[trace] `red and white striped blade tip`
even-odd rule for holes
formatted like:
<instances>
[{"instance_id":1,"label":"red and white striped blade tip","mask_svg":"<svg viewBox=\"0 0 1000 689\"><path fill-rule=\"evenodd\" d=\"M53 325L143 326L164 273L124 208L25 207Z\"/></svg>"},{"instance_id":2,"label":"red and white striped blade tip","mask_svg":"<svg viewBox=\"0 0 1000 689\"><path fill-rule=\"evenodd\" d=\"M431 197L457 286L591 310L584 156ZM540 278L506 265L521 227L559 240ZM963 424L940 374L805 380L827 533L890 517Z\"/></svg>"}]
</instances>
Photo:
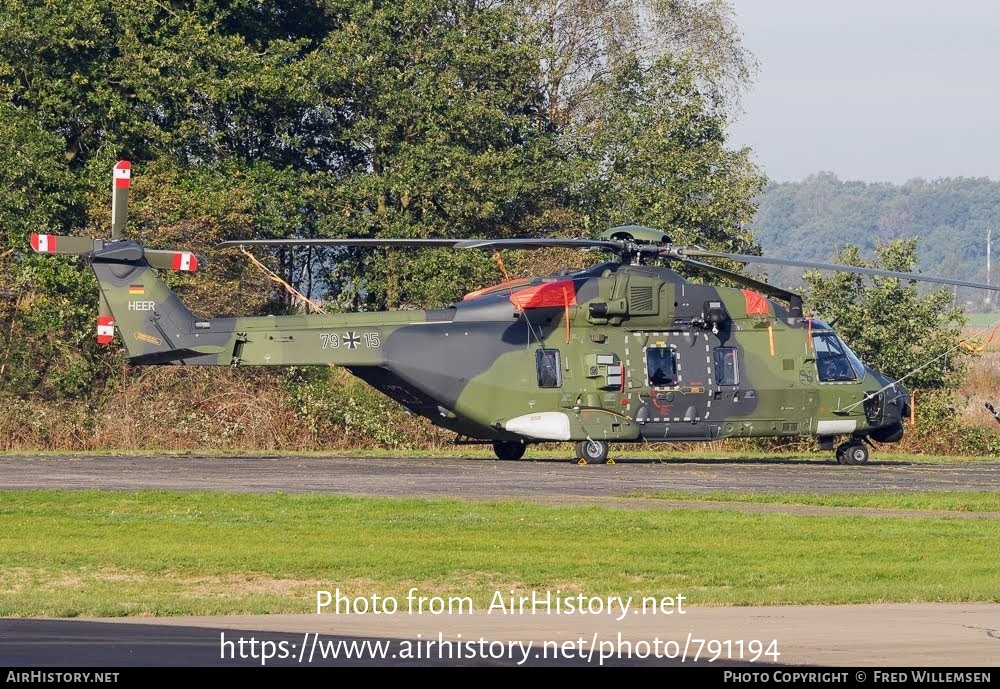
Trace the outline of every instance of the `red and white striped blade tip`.
<instances>
[{"instance_id":1,"label":"red and white striped blade tip","mask_svg":"<svg viewBox=\"0 0 1000 689\"><path fill-rule=\"evenodd\" d=\"M54 235L32 233L30 236L30 244L33 250L40 253L51 253L56 251L56 236Z\"/></svg>"},{"instance_id":2,"label":"red and white striped blade tip","mask_svg":"<svg viewBox=\"0 0 1000 689\"><path fill-rule=\"evenodd\" d=\"M97 321L97 344L104 345L110 344L114 337L114 321L112 316L98 316Z\"/></svg>"},{"instance_id":3,"label":"red and white striped blade tip","mask_svg":"<svg viewBox=\"0 0 1000 689\"><path fill-rule=\"evenodd\" d=\"M173 254L172 265L174 270L189 272L195 272L198 267L198 261L196 256L190 252L177 252Z\"/></svg>"},{"instance_id":4,"label":"red and white striped blade tip","mask_svg":"<svg viewBox=\"0 0 1000 689\"><path fill-rule=\"evenodd\" d=\"M116 188L129 188L130 182L131 165L129 161L125 160L116 163L114 170L114 183Z\"/></svg>"}]
</instances>

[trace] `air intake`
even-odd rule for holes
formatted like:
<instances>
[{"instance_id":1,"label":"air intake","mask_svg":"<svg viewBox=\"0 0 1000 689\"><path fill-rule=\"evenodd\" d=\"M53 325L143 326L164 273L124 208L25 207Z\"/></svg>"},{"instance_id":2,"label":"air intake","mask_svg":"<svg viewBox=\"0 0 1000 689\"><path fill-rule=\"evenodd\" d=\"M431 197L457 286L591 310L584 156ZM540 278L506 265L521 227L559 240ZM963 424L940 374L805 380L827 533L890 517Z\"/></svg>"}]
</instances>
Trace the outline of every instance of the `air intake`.
<instances>
[{"instance_id":1,"label":"air intake","mask_svg":"<svg viewBox=\"0 0 1000 689\"><path fill-rule=\"evenodd\" d=\"M631 286L629 290L629 311L631 315L654 315L658 313L658 309L654 297L654 290L652 285L638 285L636 286Z\"/></svg>"}]
</instances>

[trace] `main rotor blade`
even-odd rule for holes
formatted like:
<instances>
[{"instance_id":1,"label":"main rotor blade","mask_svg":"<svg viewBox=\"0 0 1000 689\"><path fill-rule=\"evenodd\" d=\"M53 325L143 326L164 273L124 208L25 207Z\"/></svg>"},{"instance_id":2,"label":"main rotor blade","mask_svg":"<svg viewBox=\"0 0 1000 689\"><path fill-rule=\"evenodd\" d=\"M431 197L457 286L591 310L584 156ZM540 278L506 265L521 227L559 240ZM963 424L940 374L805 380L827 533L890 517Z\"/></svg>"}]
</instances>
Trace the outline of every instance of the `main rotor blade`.
<instances>
[{"instance_id":1,"label":"main rotor blade","mask_svg":"<svg viewBox=\"0 0 1000 689\"><path fill-rule=\"evenodd\" d=\"M908 280L930 282L995 291L1000 290L1000 286L936 276L838 264L825 263L740 254L723 253L688 247L676 247L666 255L679 259L688 256L724 258L743 263L758 263L799 267L896 278Z\"/></svg>"},{"instance_id":2,"label":"main rotor blade","mask_svg":"<svg viewBox=\"0 0 1000 689\"><path fill-rule=\"evenodd\" d=\"M554 238L550 239L486 239L398 238L357 238L355 239L282 239L260 240L231 240L222 242L216 245L216 249L244 246L314 246L428 248L493 249L534 249L558 247L603 249L613 252L619 252L625 247L623 242L604 240Z\"/></svg>"},{"instance_id":3,"label":"main rotor blade","mask_svg":"<svg viewBox=\"0 0 1000 689\"><path fill-rule=\"evenodd\" d=\"M271 239L269 240L231 240L222 242L216 245L216 249L237 247L244 246L248 247L257 246L340 246L375 247L386 246L424 248L454 248L460 242L465 240L447 239Z\"/></svg>"},{"instance_id":4,"label":"main rotor blade","mask_svg":"<svg viewBox=\"0 0 1000 689\"><path fill-rule=\"evenodd\" d=\"M551 248L602 249L612 252L620 252L628 248L626 243L622 241L579 238L543 238L529 239L471 239L463 240L455 246L459 248L532 249Z\"/></svg>"},{"instance_id":5,"label":"main rotor blade","mask_svg":"<svg viewBox=\"0 0 1000 689\"><path fill-rule=\"evenodd\" d=\"M746 275L741 274L722 268L686 257L678 256L680 261L686 264L695 266L701 270L725 277L742 286L747 287L784 301L801 303L801 297L792 292Z\"/></svg>"}]
</instances>

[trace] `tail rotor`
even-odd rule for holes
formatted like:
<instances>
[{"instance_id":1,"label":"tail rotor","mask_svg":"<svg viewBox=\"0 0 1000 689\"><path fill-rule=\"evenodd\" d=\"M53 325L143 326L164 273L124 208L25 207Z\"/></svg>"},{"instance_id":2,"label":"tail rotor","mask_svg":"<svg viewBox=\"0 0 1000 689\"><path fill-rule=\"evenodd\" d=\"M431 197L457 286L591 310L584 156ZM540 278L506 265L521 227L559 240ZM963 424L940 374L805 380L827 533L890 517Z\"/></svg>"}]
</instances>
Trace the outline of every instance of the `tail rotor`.
<instances>
[{"instance_id":1,"label":"tail rotor","mask_svg":"<svg viewBox=\"0 0 1000 689\"><path fill-rule=\"evenodd\" d=\"M111 239L107 240L84 237L47 234L31 234L30 246L36 253L77 255L86 257L94 268L99 280L114 281L117 273L133 272L134 268L149 268L187 272L197 271L200 259L193 252L148 249L133 241L126 239L123 234L127 218L131 171L131 161L123 160L114 165L112 180ZM133 293L121 287L112 287L102 282L97 318L96 337L98 344L107 347L113 340L118 324L112 304L122 309L138 308L137 304L153 303L148 300L140 302L133 300L130 306L128 300ZM161 284L150 272L150 285ZM145 271L137 271L135 282ZM105 276L110 266L118 266ZM128 284L127 289L143 286ZM119 297L127 301L117 305Z\"/></svg>"}]
</instances>

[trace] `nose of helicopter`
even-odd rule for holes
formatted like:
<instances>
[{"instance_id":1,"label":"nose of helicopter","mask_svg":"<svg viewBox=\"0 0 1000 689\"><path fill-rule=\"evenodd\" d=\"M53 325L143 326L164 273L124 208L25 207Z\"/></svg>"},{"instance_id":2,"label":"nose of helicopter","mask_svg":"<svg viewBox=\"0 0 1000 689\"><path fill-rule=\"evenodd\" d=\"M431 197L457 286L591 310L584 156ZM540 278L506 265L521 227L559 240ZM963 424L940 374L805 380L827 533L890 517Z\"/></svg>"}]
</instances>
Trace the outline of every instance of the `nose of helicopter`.
<instances>
[{"instance_id":1,"label":"nose of helicopter","mask_svg":"<svg viewBox=\"0 0 1000 689\"><path fill-rule=\"evenodd\" d=\"M903 437L903 420L911 414L911 393L899 382L879 372L872 371L873 375L881 384L881 392L884 397L882 402L881 417L881 424L869 434L872 439L879 442L890 443L897 442Z\"/></svg>"},{"instance_id":2,"label":"nose of helicopter","mask_svg":"<svg viewBox=\"0 0 1000 689\"><path fill-rule=\"evenodd\" d=\"M887 404L894 404L899 411L898 416L900 420L907 418L911 412L911 393L897 381L890 390L893 394Z\"/></svg>"}]
</instances>

